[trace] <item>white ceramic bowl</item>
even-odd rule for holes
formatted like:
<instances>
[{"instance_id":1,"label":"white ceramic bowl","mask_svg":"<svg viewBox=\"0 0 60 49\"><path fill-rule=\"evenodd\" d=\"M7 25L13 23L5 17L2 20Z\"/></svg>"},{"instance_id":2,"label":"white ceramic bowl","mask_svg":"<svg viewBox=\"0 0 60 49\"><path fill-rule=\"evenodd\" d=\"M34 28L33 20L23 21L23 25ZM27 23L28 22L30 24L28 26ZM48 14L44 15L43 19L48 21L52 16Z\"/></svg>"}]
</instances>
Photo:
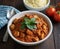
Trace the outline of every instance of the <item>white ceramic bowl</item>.
<instances>
[{"instance_id":1,"label":"white ceramic bowl","mask_svg":"<svg viewBox=\"0 0 60 49\"><path fill-rule=\"evenodd\" d=\"M26 8L30 10L42 11L44 11L47 7L48 9L49 3L50 5L50 0L46 0L48 1L46 5L42 7L36 8L34 8L25 3L25 0L23 0L23 2Z\"/></svg>"},{"instance_id":2,"label":"white ceramic bowl","mask_svg":"<svg viewBox=\"0 0 60 49\"><path fill-rule=\"evenodd\" d=\"M22 12L17 14L12 17L9 21L7 27L8 32L12 39L21 44L29 46L34 45L36 45L43 42L48 39L52 32L53 28L51 20L44 14L40 12L34 11L24 11ZM47 23L49 27L49 32L47 36L43 39L37 42L24 42L20 41L13 36L9 27L12 23L15 18L19 18L25 15L26 14L32 14L33 13L39 15L43 16L42 17Z\"/></svg>"}]
</instances>

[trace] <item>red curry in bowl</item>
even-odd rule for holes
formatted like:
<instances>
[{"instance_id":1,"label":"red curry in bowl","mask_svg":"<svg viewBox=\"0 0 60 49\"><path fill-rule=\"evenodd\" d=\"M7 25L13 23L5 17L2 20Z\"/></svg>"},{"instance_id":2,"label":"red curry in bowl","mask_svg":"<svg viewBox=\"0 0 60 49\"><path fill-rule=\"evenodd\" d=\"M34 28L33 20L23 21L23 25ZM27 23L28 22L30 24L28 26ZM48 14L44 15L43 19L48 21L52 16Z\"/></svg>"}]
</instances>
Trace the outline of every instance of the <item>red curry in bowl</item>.
<instances>
[{"instance_id":1,"label":"red curry in bowl","mask_svg":"<svg viewBox=\"0 0 60 49\"><path fill-rule=\"evenodd\" d=\"M15 38L21 41L26 42L36 42L41 40L45 38L47 35L49 31L49 29L48 25L43 18L36 14L27 14L22 17L20 18L15 18L11 25L10 26L11 33L12 33Z\"/></svg>"}]
</instances>

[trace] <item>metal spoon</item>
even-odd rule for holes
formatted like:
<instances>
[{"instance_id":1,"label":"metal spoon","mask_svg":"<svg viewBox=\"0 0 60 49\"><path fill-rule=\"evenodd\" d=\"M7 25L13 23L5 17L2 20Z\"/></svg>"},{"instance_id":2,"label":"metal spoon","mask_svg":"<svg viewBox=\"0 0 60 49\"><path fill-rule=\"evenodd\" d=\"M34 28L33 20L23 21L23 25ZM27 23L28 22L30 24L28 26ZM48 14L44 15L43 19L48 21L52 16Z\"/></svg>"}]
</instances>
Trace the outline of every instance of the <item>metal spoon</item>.
<instances>
[{"instance_id":1,"label":"metal spoon","mask_svg":"<svg viewBox=\"0 0 60 49\"><path fill-rule=\"evenodd\" d=\"M9 20L12 16L16 14L15 10L13 9L11 10L7 10L7 19ZM6 42L8 39L8 34L7 29L6 31L3 38L3 42Z\"/></svg>"}]
</instances>

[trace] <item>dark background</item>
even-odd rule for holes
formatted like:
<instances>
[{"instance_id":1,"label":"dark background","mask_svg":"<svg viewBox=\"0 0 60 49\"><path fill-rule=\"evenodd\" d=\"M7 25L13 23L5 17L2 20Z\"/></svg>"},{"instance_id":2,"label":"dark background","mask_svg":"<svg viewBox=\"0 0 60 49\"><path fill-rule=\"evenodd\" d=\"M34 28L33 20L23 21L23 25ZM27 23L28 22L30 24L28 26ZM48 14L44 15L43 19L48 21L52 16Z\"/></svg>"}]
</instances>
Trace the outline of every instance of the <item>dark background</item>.
<instances>
[{"instance_id":1,"label":"dark background","mask_svg":"<svg viewBox=\"0 0 60 49\"><path fill-rule=\"evenodd\" d=\"M8 41L4 43L3 41L2 43L2 40L6 30L6 27L7 25L3 27L0 31L0 49L60 49L60 23L56 23L52 22L53 24L53 31L51 36L44 42L38 45L34 46L24 46L17 43L9 36ZM7 5L12 6L16 8L21 11L27 10L24 6L24 5L22 1L23 0L0 0L0 5ZM60 3L60 0L51 0L51 5L56 5L59 1Z\"/></svg>"}]
</instances>

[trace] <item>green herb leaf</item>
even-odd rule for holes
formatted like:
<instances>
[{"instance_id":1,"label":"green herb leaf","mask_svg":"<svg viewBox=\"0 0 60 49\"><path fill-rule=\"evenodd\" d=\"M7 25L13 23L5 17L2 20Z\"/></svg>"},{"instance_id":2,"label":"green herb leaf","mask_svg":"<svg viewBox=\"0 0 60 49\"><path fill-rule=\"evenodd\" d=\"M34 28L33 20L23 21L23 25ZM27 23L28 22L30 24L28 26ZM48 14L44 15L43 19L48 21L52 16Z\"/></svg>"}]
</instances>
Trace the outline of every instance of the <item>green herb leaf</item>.
<instances>
[{"instance_id":1,"label":"green herb leaf","mask_svg":"<svg viewBox=\"0 0 60 49\"><path fill-rule=\"evenodd\" d=\"M29 22L31 20L29 18L25 17L24 20L25 22Z\"/></svg>"},{"instance_id":2,"label":"green herb leaf","mask_svg":"<svg viewBox=\"0 0 60 49\"><path fill-rule=\"evenodd\" d=\"M35 18L31 18L31 21L34 22L35 22L36 19Z\"/></svg>"},{"instance_id":3,"label":"green herb leaf","mask_svg":"<svg viewBox=\"0 0 60 49\"><path fill-rule=\"evenodd\" d=\"M24 20L21 25L22 25L21 28L24 29L26 27L32 30L37 28L36 25L35 20L37 19L33 18L30 19L26 17L25 16Z\"/></svg>"},{"instance_id":4,"label":"green herb leaf","mask_svg":"<svg viewBox=\"0 0 60 49\"><path fill-rule=\"evenodd\" d=\"M37 28L36 25L27 25L27 29L28 28L32 30Z\"/></svg>"},{"instance_id":5,"label":"green herb leaf","mask_svg":"<svg viewBox=\"0 0 60 49\"><path fill-rule=\"evenodd\" d=\"M21 25L22 25L21 28L22 29L26 28L25 22L22 22Z\"/></svg>"}]
</instances>

